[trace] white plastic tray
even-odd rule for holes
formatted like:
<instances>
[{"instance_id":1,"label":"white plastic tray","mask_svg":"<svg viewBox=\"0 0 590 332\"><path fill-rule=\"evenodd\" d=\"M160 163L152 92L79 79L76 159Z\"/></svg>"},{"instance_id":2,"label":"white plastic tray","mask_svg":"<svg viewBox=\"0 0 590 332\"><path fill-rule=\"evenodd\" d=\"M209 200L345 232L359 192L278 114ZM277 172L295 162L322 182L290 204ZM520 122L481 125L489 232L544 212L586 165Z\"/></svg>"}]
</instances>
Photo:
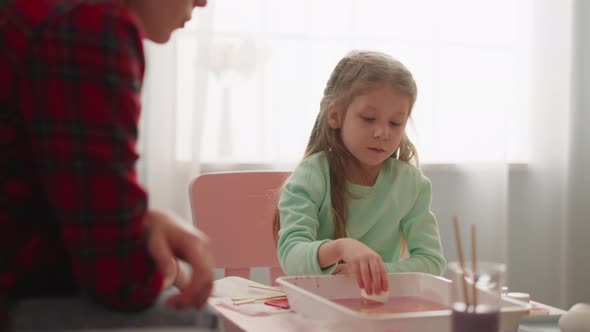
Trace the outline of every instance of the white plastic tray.
<instances>
[{"instance_id":1,"label":"white plastic tray","mask_svg":"<svg viewBox=\"0 0 590 332\"><path fill-rule=\"evenodd\" d=\"M281 277L276 280L286 291L289 303L293 310L305 316L313 319L343 322L347 321L353 326L371 331L438 332L450 332L450 320L451 310L446 310L397 314L366 314L353 310L330 300L335 299L360 298L360 292L355 279L349 275L335 275L333 276L301 276ZM422 273L390 273L389 279L390 296L417 296L449 306L451 302L450 293L451 280ZM503 298L501 304L501 331L516 331L522 316L530 307L521 302L507 298ZM487 295L480 291L478 296L482 298Z\"/></svg>"}]
</instances>

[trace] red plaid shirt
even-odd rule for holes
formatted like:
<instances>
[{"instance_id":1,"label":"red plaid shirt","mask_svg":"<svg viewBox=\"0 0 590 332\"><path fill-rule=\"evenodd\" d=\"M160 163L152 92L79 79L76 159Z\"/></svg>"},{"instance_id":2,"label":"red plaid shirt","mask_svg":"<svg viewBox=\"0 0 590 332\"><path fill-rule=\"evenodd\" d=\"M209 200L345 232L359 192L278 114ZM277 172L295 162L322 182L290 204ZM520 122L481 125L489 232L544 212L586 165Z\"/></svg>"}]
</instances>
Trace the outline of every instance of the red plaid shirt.
<instances>
[{"instance_id":1,"label":"red plaid shirt","mask_svg":"<svg viewBox=\"0 0 590 332\"><path fill-rule=\"evenodd\" d=\"M146 249L143 217L147 207L147 195L138 182L135 168L138 119L140 114L140 91L144 70L142 35L138 22L128 9L114 0L0 0L0 307L6 321L8 304L25 294L71 288L88 294L98 302L120 310L138 310L149 306L160 292L163 280Z\"/></svg>"}]
</instances>

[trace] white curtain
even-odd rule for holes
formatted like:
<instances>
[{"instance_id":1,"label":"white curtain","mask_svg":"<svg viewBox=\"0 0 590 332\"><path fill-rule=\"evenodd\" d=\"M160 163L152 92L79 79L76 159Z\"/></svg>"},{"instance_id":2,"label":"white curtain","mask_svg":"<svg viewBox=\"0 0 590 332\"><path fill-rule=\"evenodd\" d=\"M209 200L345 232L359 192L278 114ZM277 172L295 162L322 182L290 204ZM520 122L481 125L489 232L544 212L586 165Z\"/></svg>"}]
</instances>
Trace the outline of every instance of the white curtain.
<instances>
[{"instance_id":1,"label":"white curtain","mask_svg":"<svg viewBox=\"0 0 590 332\"><path fill-rule=\"evenodd\" d=\"M351 48L382 50L401 60L414 74L420 88L410 133L420 152L422 169L433 182L433 208L439 223L445 253L449 261L456 259L451 219L458 214L467 241L468 224L477 224L480 259L507 262L509 289L531 293L533 299L564 308L579 301L590 302L590 289L583 280L589 280L590 268L580 255L590 249L581 232L589 236L587 200L590 195L582 182L584 166L589 164L584 148L590 139L578 125L589 117L581 110L586 103L583 90L590 76L579 74L584 64L579 48L588 48L582 15L590 13L586 1L518 0L417 0L308 0L302 1L256 0L250 1L216 0L195 11L193 21L164 47L146 43L148 67L141 132L141 176L150 193L150 205L175 211L190 220L187 196L188 182L202 171L292 168L301 157L318 108L324 85L336 62Z\"/></svg>"},{"instance_id":2,"label":"white curtain","mask_svg":"<svg viewBox=\"0 0 590 332\"><path fill-rule=\"evenodd\" d=\"M581 302L590 303L590 288L588 284L590 277L590 260L585 258L586 253L590 251L590 242L587 238L590 234L590 178L587 173L590 168L590 157L588 153L588 148L590 144L590 132L587 128L587 124L590 123L590 98L588 91L590 84L590 37L590 1L578 0L574 4L575 21L574 30L574 64L572 68L573 78L573 101L569 153L569 177L567 194L566 229L564 239L566 243L567 267L565 271L567 278L564 286L566 290L566 300L568 304Z\"/></svg>"}]
</instances>

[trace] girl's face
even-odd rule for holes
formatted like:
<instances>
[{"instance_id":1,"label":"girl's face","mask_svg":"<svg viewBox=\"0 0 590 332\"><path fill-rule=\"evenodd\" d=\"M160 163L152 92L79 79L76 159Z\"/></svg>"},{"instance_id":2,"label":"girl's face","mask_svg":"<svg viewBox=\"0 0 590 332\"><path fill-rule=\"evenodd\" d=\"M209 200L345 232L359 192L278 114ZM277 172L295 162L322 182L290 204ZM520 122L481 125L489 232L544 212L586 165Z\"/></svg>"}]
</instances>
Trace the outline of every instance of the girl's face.
<instances>
[{"instance_id":1,"label":"girl's face","mask_svg":"<svg viewBox=\"0 0 590 332\"><path fill-rule=\"evenodd\" d=\"M341 128L340 132L343 143L348 150L359 162L363 171L372 176L376 176L380 170L381 164L395 152L405 134L405 129L410 110L410 97L399 94L387 84L371 90L354 98L344 113L340 112L334 107L330 110L328 118L329 125L333 128Z\"/></svg>"},{"instance_id":2,"label":"girl's face","mask_svg":"<svg viewBox=\"0 0 590 332\"><path fill-rule=\"evenodd\" d=\"M187 21L191 19L192 13L194 7L204 7L208 0L130 0L130 8L135 12L143 26L147 38L156 43L164 43L168 41L173 31L184 26Z\"/></svg>"}]
</instances>

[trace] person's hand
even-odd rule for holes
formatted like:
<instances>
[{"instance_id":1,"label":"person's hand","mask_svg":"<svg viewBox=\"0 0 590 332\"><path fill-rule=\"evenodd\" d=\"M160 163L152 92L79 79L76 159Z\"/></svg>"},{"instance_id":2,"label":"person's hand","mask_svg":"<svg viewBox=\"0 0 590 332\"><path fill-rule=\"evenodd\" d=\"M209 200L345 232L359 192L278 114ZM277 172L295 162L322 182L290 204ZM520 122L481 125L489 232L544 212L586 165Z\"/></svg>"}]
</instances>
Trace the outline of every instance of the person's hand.
<instances>
[{"instance_id":1,"label":"person's hand","mask_svg":"<svg viewBox=\"0 0 590 332\"><path fill-rule=\"evenodd\" d=\"M176 265L175 269L173 273L168 275L164 275L164 287L162 288L166 289L177 284L177 279L181 273L180 268L181 270L180 265L177 259L175 259Z\"/></svg>"},{"instance_id":2,"label":"person's hand","mask_svg":"<svg viewBox=\"0 0 590 332\"><path fill-rule=\"evenodd\" d=\"M209 241L203 233L191 227L172 215L150 210L146 215L146 224L148 228L148 249L159 268L166 277L165 283L173 283L180 289L180 293L169 298L166 302L177 309L182 309L190 307L200 308L205 304L213 286L213 274L214 266ZM179 259L186 261L192 267L192 274L190 279L177 260Z\"/></svg>"},{"instance_id":3,"label":"person's hand","mask_svg":"<svg viewBox=\"0 0 590 332\"><path fill-rule=\"evenodd\" d=\"M388 280L385 267L380 255L363 243L357 240L350 238L343 238L338 240L340 248L340 256L346 266L342 267L340 271L349 273L351 271L355 275L359 287L365 289L366 293L370 295L374 293L377 294L388 290Z\"/></svg>"},{"instance_id":4,"label":"person's hand","mask_svg":"<svg viewBox=\"0 0 590 332\"><path fill-rule=\"evenodd\" d=\"M189 282L190 281L190 277L187 271L183 267L180 262L179 259L175 259L176 263L176 269L173 274L165 276L164 285L164 290L172 286L175 286L180 289L184 289Z\"/></svg>"}]
</instances>

